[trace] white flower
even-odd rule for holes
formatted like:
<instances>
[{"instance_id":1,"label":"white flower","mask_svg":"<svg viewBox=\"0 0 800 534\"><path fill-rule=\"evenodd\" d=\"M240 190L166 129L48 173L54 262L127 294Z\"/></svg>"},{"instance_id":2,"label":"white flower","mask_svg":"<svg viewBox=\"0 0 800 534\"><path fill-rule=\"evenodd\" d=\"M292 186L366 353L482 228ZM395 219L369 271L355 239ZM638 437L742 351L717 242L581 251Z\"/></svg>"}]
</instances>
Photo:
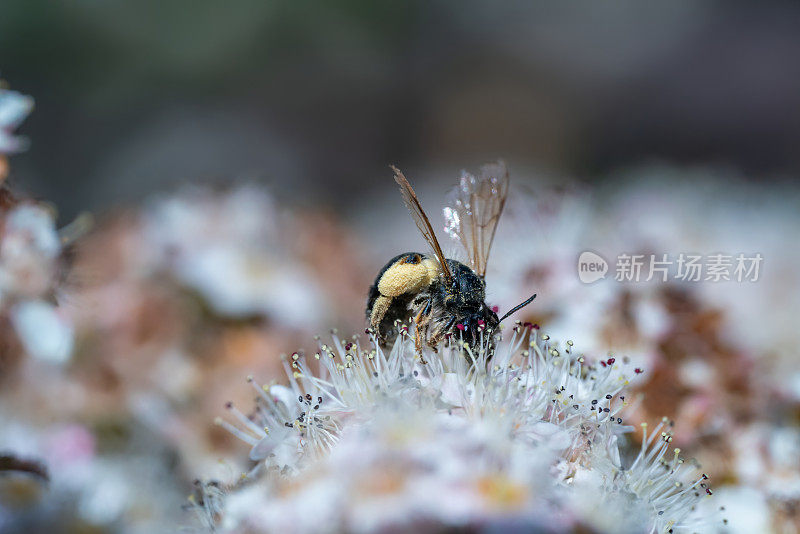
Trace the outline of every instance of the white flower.
<instances>
[{"instance_id":1,"label":"white flower","mask_svg":"<svg viewBox=\"0 0 800 534\"><path fill-rule=\"evenodd\" d=\"M279 210L265 189L244 185L224 193L201 187L186 188L174 196L153 201L144 214L141 239L145 270L168 273L184 285L200 294L213 310L226 317L242 317L264 315L283 325L302 327L315 323L324 311L319 303L320 289L313 276L290 252L290 239L283 231L290 223L282 224Z\"/></svg>"},{"instance_id":2,"label":"white flower","mask_svg":"<svg viewBox=\"0 0 800 534\"><path fill-rule=\"evenodd\" d=\"M648 525L648 532L694 532L708 529L712 521L698 509L702 497L712 494L705 474L698 475L691 464L687 465L677 448L668 455L672 434L669 430L669 422L665 419L648 434L646 422L642 424L644 434L640 450L629 465L624 465L619 456L615 437L603 440L610 450L594 449L592 461L578 468L572 483L576 486L575 507L584 512L583 520L601 531L612 530L613 525L617 525L617 532L641 532L643 524Z\"/></svg>"},{"instance_id":3,"label":"white flower","mask_svg":"<svg viewBox=\"0 0 800 534\"><path fill-rule=\"evenodd\" d=\"M0 155L13 153L24 149L26 145L25 140L19 137L13 135L13 129L17 127L30 112L33 108L33 99L14 91L0 88Z\"/></svg>"},{"instance_id":4,"label":"white flower","mask_svg":"<svg viewBox=\"0 0 800 534\"><path fill-rule=\"evenodd\" d=\"M618 415L626 403L621 391L628 381L613 357L591 366L575 353L570 341L563 350L533 329L517 324L508 339L500 341L490 360L487 340L474 351L456 339L416 356L406 326L389 352L382 349L372 335L366 344L357 336L345 343L334 334L331 346L323 343L314 358L317 374L303 355L295 354L284 361L290 385L255 386L259 400L250 417L228 404L237 425L218 419L219 423L251 446L250 458L258 465L230 495L230 511L221 524L226 528L270 532L375 531L473 525L517 526L528 529L547 524L553 531L568 531L580 524L602 531L624 531L596 518L615 514L633 531L659 531L693 525L691 511L705 482L702 478L681 487L684 465L677 455L668 462L664 460L670 439L666 433L646 440L638 457L625 469L620 459L618 436L627 429ZM613 508L610 515L602 516L604 504Z\"/></svg>"},{"instance_id":5,"label":"white flower","mask_svg":"<svg viewBox=\"0 0 800 534\"><path fill-rule=\"evenodd\" d=\"M15 207L6 215L0 239L0 300L7 300L14 296L30 298L41 296L49 290L55 277L56 261L61 251L60 241L51 212L41 206L32 204L22 204Z\"/></svg>"},{"instance_id":6,"label":"white flower","mask_svg":"<svg viewBox=\"0 0 800 534\"><path fill-rule=\"evenodd\" d=\"M7 309L14 329L26 352L36 358L55 363L63 363L69 359L73 346L73 327L67 317L53 304L48 301L52 296L58 273L60 255L62 250L61 241L51 212L40 205L24 203L16 206L6 214L0 238L0 307Z\"/></svg>"},{"instance_id":7,"label":"white flower","mask_svg":"<svg viewBox=\"0 0 800 534\"><path fill-rule=\"evenodd\" d=\"M73 346L73 329L71 324L52 304L39 300L30 300L15 304L11 309L11 317L15 330L27 353L36 358L58 364L65 363L71 355Z\"/></svg>"},{"instance_id":8,"label":"white flower","mask_svg":"<svg viewBox=\"0 0 800 534\"><path fill-rule=\"evenodd\" d=\"M425 410L409 412L387 406L367 423L346 427L332 453L292 479L264 479L256 486L258 493L246 488L241 495L234 491L228 504L227 521L233 525L269 532L367 532L438 525L459 526L481 521L496 522L513 517L521 523L529 525L557 520L549 503L553 482L547 473L555 455L549 450L506 439L508 429L492 420L470 423L459 416Z\"/></svg>"}]
</instances>

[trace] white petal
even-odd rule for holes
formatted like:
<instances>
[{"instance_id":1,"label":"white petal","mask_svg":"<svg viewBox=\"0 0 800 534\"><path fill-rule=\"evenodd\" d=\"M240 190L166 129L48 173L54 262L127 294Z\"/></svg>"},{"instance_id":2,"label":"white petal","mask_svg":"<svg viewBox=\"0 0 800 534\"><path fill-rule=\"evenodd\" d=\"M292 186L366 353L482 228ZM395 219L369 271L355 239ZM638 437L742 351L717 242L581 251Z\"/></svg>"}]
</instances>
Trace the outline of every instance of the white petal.
<instances>
[{"instance_id":1,"label":"white petal","mask_svg":"<svg viewBox=\"0 0 800 534\"><path fill-rule=\"evenodd\" d=\"M19 124L33 108L33 99L14 91L0 90L0 128L9 129Z\"/></svg>"},{"instance_id":2,"label":"white petal","mask_svg":"<svg viewBox=\"0 0 800 534\"><path fill-rule=\"evenodd\" d=\"M59 314L54 306L42 301L25 301L14 306L11 311L11 319L18 336L28 354L39 359L55 363L64 363L69 359L73 346L73 329L71 324Z\"/></svg>"},{"instance_id":3,"label":"white petal","mask_svg":"<svg viewBox=\"0 0 800 534\"><path fill-rule=\"evenodd\" d=\"M441 399L446 403L456 406L462 406L463 398L460 382L456 373L445 373L442 375L441 390Z\"/></svg>"},{"instance_id":4,"label":"white petal","mask_svg":"<svg viewBox=\"0 0 800 534\"><path fill-rule=\"evenodd\" d=\"M288 408L291 408L294 404L296 400L296 397L293 391L288 387L281 385L272 385L269 389L269 394L283 404Z\"/></svg>"},{"instance_id":5,"label":"white petal","mask_svg":"<svg viewBox=\"0 0 800 534\"><path fill-rule=\"evenodd\" d=\"M553 450L562 450L567 448L572 444L572 440L569 434L556 424L540 421L531 425L531 434L549 448Z\"/></svg>"}]
</instances>

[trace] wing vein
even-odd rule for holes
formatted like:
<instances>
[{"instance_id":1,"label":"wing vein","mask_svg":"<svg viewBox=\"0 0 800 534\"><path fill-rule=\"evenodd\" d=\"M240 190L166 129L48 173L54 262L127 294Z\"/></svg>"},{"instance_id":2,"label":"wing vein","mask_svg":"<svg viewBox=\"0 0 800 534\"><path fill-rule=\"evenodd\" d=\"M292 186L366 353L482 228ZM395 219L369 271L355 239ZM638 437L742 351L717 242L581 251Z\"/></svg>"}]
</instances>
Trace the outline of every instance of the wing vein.
<instances>
[{"instance_id":1,"label":"wing vein","mask_svg":"<svg viewBox=\"0 0 800 534\"><path fill-rule=\"evenodd\" d=\"M485 276L489 254L495 235L498 222L506 201L508 190L508 174L504 162L500 162L483 166L479 177L464 172L450 204L445 210L446 230L449 235L464 246L472 269L481 276Z\"/></svg>"},{"instance_id":2,"label":"wing vein","mask_svg":"<svg viewBox=\"0 0 800 534\"><path fill-rule=\"evenodd\" d=\"M396 166L390 166L394 173L394 178L399 187L405 203L412 215L418 228L426 240L433 250L441 267L443 274L448 284L452 282L452 275L448 267L447 262L429 219L422 207L415 192L410 184L401 171Z\"/></svg>"}]
</instances>

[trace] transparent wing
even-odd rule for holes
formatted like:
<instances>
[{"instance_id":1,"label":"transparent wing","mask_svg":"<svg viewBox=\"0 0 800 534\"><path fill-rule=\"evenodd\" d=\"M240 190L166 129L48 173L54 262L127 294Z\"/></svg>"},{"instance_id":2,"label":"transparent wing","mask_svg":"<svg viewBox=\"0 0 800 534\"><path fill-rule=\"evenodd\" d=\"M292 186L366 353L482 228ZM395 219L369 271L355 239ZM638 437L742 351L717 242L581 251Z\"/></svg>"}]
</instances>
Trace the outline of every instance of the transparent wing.
<instances>
[{"instance_id":1,"label":"transparent wing","mask_svg":"<svg viewBox=\"0 0 800 534\"><path fill-rule=\"evenodd\" d=\"M399 186L405 203L412 215L418 228L427 242L433 250L440 264L443 273L448 283L452 281L452 277L439 243L436 237L432 226L426 214L420 204L415 192L408 181L400 170L391 165L395 180Z\"/></svg>"},{"instance_id":2,"label":"transparent wing","mask_svg":"<svg viewBox=\"0 0 800 534\"><path fill-rule=\"evenodd\" d=\"M485 275L488 258L499 219L505 205L509 184L509 177L504 161L483 166L478 177L464 171L456 188L453 192L448 207L444 208L445 230L451 237L462 244L466 250L471 268L482 277Z\"/></svg>"}]
</instances>

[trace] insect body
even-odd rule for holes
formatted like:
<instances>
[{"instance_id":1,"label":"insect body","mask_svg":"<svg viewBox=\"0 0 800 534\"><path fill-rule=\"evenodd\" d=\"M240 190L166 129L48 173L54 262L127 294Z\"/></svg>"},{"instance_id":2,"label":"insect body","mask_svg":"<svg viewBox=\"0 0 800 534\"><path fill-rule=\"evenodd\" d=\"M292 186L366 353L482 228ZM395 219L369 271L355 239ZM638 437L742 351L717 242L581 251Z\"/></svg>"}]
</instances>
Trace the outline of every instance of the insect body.
<instances>
[{"instance_id":1,"label":"insect body","mask_svg":"<svg viewBox=\"0 0 800 534\"><path fill-rule=\"evenodd\" d=\"M465 173L461 180L453 204L445 209L448 234L465 246L470 265L445 258L429 220L409 182L398 169L394 168L395 179L420 231L432 249L433 254L414 252L403 253L390 260L379 273L369 292L366 314L371 327L376 331L382 341L392 341L397 334L397 322L411 320L415 326L416 350L421 352L423 342L435 350L439 343L449 334L462 339L474 350L480 345L489 350L493 349L495 332L500 323L496 311L485 303L486 285L484 279L488 254L499 217L503 209L508 189L508 176L503 163L484 166L480 179ZM529 302L532 298L511 311L513 312Z\"/></svg>"},{"instance_id":2,"label":"insect body","mask_svg":"<svg viewBox=\"0 0 800 534\"><path fill-rule=\"evenodd\" d=\"M461 332L462 337L473 347L480 342L479 334L485 331L488 337L499 325L498 315L485 303L485 282L469 267L455 260L446 260L452 279L448 282L436 259L421 253L411 252L399 255L391 260L380 272L370 290L367 307L370 325L378 330L382 338L391 339L397 335L396 320L404 321L412 317L416 325L417 349L421 348L423 338L432 347L436 347L448 333Z\"/></svg>"}]
</instances>

